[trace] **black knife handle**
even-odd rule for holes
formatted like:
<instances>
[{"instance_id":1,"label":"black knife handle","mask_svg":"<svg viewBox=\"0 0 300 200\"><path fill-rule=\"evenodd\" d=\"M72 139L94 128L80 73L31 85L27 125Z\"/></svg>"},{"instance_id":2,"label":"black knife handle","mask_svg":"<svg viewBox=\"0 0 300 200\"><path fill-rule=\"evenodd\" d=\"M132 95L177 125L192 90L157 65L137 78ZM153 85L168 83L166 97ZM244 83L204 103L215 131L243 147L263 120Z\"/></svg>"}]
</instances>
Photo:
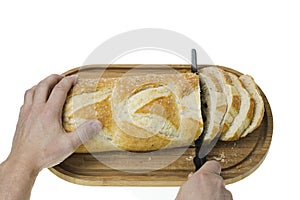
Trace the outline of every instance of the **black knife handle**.
<instances>
[{"instance_id":1,"label":"black knife handle","mask_svg":"<svg viewBox=\"0 0 300 200\"><path fill-rule=\"evenodd\" d=\"M199 170L205 163L206 161L206 157L200 158L197 156L196 157L195 156L193 160L195 167L195 171Z\"/></svg>"},{"instance_id":2,"label":"black knife handle","mask_svg":"<svg viewBox=\"0 0 300 200\"><path fill-rule=\"evenodd\" d=\"M201 149L201 147L203 143L204 137L204 135L203 132L195 142L195 156L193 160L195 167L195 171L199 170L204 164L206 161L206 156L205 156L201 158L199 157L199 153Z\"/></svg>"}]
</instances>

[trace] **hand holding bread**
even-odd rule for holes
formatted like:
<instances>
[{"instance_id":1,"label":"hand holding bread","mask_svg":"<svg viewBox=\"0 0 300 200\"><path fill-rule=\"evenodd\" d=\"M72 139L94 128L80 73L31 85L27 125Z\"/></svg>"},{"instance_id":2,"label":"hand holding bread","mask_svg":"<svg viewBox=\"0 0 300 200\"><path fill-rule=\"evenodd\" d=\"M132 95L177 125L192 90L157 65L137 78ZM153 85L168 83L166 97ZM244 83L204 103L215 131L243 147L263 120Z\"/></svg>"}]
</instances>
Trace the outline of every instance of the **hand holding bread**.
<instances>
[{"instance_id":1,"label":"hand holding bread","mask_svg":"<svg viewBox=\"0 0 300 200\"><path fill-rule=\"evenodd\" d=\"M39 172L41 169L51 167L61 162L72 153L81 143L86 141L93 137L95 133L99 131L101 125L98 120L87 121L71 134L67 134L63 128L61 119L62 111L65 99L70 88L76 83L77 77L75 76L64 77L59 75L51 75L44 79L37 85L26 91L24 98L24 103L21 109L12 146L11 152L7 160L20 166Z\"/></svg>"}]
</instances>

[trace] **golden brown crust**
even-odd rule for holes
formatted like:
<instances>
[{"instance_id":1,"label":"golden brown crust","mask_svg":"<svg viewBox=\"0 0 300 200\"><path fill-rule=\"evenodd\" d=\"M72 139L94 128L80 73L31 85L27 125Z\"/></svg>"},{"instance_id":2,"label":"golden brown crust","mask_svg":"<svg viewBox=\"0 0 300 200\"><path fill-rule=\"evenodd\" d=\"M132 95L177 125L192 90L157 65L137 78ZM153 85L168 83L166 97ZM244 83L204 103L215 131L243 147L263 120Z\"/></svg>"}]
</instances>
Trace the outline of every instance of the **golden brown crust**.
<instances>
[{"instance_id":1,"label":"golden brown crust","mask_svg":"<svg viewBox=\"0 0 300 200\"><path fill-rule=\"evenodd\" d=\"M149 113L157 115L162 117L170 121L174 127L175 126L178 130L180 124L176 124L180 121L180 117L178 112L174 112L174 110L177 110L177 105L175 100L173 96L169 95L169 96L164 97L166 98L161 97L154 99L137 110L135 113L139 113L144 114ZM158 107L152 106L157 104L161 106L166 109L163 110Z\"/></svg>"},{"instance_id":2,"label":"golden brown crust","mask_svg":"<svg viewBox=\"0 0 300 200\"><path fill-rule=\"evenodd\" d=\"M250 106L249 110L247 114L247 118L251 123L254 113L254 111L255 103L253 98L250 98Z\"/></svg>"},{"instance_id":3,"label":"golden brown crust","mask_svg":"<svg viewBox=\"0 0 300 200\"><path fill-rule=\"evenodd\" d=\"M241 103L241 99L240 95L234 95L232 99L233 99L232 104L233 112L237 114L240 108Z\"/></svg>"},{"instance_id":4,"label":"golden brown crust","mask_svg":"<svg viewBox=\"0 0 300 200\"><path fill-rule=\"evenodd\" d=\"M97 91L102 90L103 90L104 87L107 90L112 90L114 87L118 79L116 78L112 78L94 79L81 79L79 78L78 82L71 90L68 95L68 99L70 97L84 93L88 93Z\"/></svg>"},{"instance_id":5,"label":"golden brown crust","mask_svg":"<svg viewBox=\"0 0 300 200\"><path fill-rule=\"evenodd\" d=\"M239 135L238 132L236 132L232 135L234 136L230 136L232 137L226 139L225 141L235 141L239 139Z\"/></svg>"},{"instance_id":6,"label":"golden brown crust","mask_svg":"<svg viewBox=\"0 0 300 200\"><path fill-rule=\"evenodd\" d=\"M229 110L228 109L228 114L227 118L224 123L223 126L222 130L222 134L225 134L228 130L234 118L235 118L239 111L241 103L241 99L240 95L236 94L238 95L233 95L232 98L231 106ZM229 119L230 117L230 121Z\"/></svg>"}]
</instances>

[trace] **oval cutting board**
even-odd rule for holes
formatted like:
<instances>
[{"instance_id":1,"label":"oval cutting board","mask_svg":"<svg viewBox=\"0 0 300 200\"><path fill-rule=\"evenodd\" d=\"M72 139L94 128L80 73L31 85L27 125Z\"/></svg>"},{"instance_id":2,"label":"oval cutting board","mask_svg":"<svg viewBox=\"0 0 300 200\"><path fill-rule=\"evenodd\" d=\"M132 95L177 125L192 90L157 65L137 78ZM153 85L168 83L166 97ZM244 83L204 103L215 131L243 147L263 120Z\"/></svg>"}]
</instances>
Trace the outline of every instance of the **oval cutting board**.
<instances>
[{"instance_id":1,"label":"oval cutting board","mask_svg":"<svg viewBox=\"0 0 300 200\"><path fill-rule=\"evenodd\" d=\"M140 169L141 173L131 173L110 168L98 161L97 156L101 157L102 160L114 158L115 162L127 162L125 153L119 152L105 152L94 154L84 154L74 153L64 161L49 170L59 177L70 182L83 185L110 186L179 186L186 180L189 173L194 171L193 159L195 152L195 148L191 145L179 158L169 165L159 170L142 173L144 166L141 160L135 161L131 161L135 171ZM232 183L240 180L251 174L263 161L268 151L271 141L273 130L273 121L271 109L267 99L261 90L265 106L265 111L262 123L255 131L246 137L234 142L225 142L219 141L207 157L208 160L218 160L223 168L221 174L224 179L226 184ZM79 73L81 77L96 78L101 72L103 77L118 77L132 69L141 65L109 65L107 69L105 65L92 65L70 70L63 74L68 75ZM180 151L180 148L163 150L162 154L156 154L149 158L159 163L167 157L169 158L176 155L176 151ZM157 73L165 73L165 69L160 65L148 65L134 72L137 74L142 74L154 72ZM174 69L182 73L190 72L190 65L163 65ZM229 68L218 66L237 75L241 75L241 73ZM130 169L125 170L130 171Z\"/></svg>"}]
</instances>

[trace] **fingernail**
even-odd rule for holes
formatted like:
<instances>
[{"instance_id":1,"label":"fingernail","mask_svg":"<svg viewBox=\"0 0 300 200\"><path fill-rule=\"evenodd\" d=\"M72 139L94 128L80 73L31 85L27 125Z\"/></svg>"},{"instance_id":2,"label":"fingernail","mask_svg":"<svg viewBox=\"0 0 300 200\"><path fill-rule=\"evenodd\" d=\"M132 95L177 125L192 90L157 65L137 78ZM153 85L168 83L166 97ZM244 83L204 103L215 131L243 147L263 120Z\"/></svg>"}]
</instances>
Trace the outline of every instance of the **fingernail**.
<instances>
[{"instance_id":1,"label":"fingernail","mask_svg":"<svg viewBox=\"0 0 300 200\"><path fill-rule=\"evenodd\" d=\"M95 132L98 132L102 127L102 123L100 121L96 120L93 120L89 123L91 123L91 125Z\"/></svg>"},{"instance_id":2,"label":"fingernail","mask_svg":"<svg viewBox=\"0 0 300 200\"><path fill-rule=\"evenodd\" d=\"M78 75L76 74L72 75L69 77L72 78L74 80L73 85L75 85L78 81Z\"/></svg>"}]
</instances>

